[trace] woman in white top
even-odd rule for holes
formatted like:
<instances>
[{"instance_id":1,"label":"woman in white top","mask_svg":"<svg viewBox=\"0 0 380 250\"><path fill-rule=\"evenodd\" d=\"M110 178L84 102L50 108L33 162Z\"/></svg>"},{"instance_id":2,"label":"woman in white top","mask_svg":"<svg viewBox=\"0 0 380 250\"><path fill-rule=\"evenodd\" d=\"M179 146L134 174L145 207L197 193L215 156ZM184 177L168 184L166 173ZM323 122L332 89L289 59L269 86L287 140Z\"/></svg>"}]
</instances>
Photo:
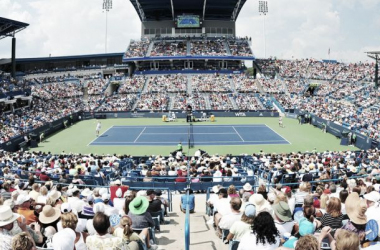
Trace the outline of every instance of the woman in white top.
<instances>
[{"instance_id":1,"label":"woman in white top","mask_svg":"<svg viewBox=\"0 0 380 250\"><path fill-rule=\"evenodd\" d=\"M258 213L253 223L252 231L247 233L241 238L238 250L275 250L279 246L280 242L280 236L278 231L275 225L273 218L271 214L265 211Z\"/></svg>"},{"instance_id":2,"label":"woman in white top","mask_svg":"<svg viewBox=\"0 0 380 250\"><path fill-rule=\"evenodd\" d=\"M71 213L65 213L61 215L61 220L63 229L64 228L70 228L75 231L76 227L77 227L78 219L76 215L74 213L70 212ZM87 250L86 243L85 244L88 234L83 232L81 233L75 232L76 236L75 242L74 242L76 250Z\"/></svg>"}]
</instances>

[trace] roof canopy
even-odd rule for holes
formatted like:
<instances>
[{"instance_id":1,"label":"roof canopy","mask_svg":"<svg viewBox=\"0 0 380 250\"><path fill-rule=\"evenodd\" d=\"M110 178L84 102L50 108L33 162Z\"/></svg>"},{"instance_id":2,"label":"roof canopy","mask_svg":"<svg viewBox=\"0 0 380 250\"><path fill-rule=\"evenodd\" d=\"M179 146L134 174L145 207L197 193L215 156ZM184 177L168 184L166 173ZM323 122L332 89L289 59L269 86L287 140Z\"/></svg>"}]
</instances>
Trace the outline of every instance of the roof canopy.
<instances>
[{"instance_id":1,"label":"roof canopy","mask_svg":"<svg viewBox=\"0 0 380 250\"><path fill-rule=\"evenodd\" d=\"M246 0L193 0L189 1L179 0L130 0L139 15L141 21L149 21L174 20L179 15L186 14L199 15L202 20L213 20L236 21L238 15Z\"/></svg>"},{"instance_id":2,"label":"roof canopy","mask_svg":"<svg viewBox=\"0 0 380 250\"><path fill-rule=\"evenodd\" d=\"M2 39L9 36L13 36L14 34L19 32L29 26L29 24L13 20L0 17L0 39Z\"/></svg>"}]
</instances>

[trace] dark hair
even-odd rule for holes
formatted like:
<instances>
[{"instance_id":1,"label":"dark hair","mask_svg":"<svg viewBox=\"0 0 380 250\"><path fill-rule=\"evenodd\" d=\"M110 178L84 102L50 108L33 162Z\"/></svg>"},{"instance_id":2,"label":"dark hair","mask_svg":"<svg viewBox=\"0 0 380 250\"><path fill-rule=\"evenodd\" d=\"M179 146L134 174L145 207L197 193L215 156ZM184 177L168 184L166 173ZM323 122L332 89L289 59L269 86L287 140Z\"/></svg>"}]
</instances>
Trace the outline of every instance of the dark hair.
<instances>
[{"instance_id":1,"label":"dark hair","mask_svg":"<svg viewBox=\"0 0 380 250\"><path fill-rule=\"evenodd\" d=\"M94 228L98 234L103 235L107 233L110 226L109 217L103 213L101 212L97 212L94 217L93 220L93 224Z\"/></svg>"},{"instance_id":2,"label":"dark hair","mask_svg":"<svg viewBox=\"0 0 380 250\"><path fill-rule=\"evenodd\" d=\"M279 233L276 227L272 216L268 212L264 211L258 214L255 218L252 228L253 233L256 234L256 244L262 243L263 244L269 243L270 244L275 244L276 242L276 236L279 236Z\"/></svg>"},{"instance_id":3,"label":"dark hair","mask_svg":"<svg viewBox=\"0 0 380 250\"><path fill-rule=\"evenodd\" d=\"M339 197L341 201L341 203L345 203L346 200L349 194L348 190L342 190L341 192L340 190Z\"/></svg>"}]
</instances>

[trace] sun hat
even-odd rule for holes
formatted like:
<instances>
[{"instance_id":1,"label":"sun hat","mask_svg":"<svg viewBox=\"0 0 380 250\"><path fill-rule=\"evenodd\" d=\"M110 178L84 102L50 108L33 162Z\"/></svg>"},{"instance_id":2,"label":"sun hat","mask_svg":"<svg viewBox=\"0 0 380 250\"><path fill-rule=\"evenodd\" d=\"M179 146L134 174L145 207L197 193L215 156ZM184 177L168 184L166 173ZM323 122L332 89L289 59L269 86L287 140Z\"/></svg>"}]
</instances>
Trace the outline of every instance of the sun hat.
<instances>
[{"instance_id":1,"label":"sun hat","mask_svg":"<svg viewBox=\"0 0 380 250\"><path fill-rule=\"evenodd\" d=\"M374 202L378 202L380 200L380 196L379 192L373 191L369 193L364 195L364 199Z\"/></svg>"},{"instance_id":2,"label":"sun hat","mask_svg":"<svg viewBox=\"0 0 380 250\"><path fill-rule=\"evenodd\" d=\"M274 202L274 201L276 198L276 194L272 192L267 195L267 200L270 202Z\"/></svg>"},{"instance_id":3,"label":"sun hat","mask_svg":"<svg viewBox=\"0 0 380 250\"><path fill-rule=\"evenodd\" d=\"M250 217L252 217L256 215L256 208L254 204L248 203L247 203L245 207L244 212L245 216Z\"/></svg>"},{"instance_id":4,"label":"sun hat","mask_svg":"<svg viewBox=\"0 0 380 250\"><path fill-rule=\"evenodd\" d=\"M58 208L53 207L50 205L45 205L42 210L42 211L39 215L39 219L41 223L45 224L49 224L57 220L61 215L60 209Z\"/></svg>"},{"instance_id":5,"label":"sun hat","mask_svg":"<svg viewBox=\"0 0 380 250\"><path fill-rule=\"evenodd\" d=\"M251 191L252 189L252 188L251 184L247 182L248 183L245 183L244 187L243 185L243 190L246 191Z\"/></svg>"},{"instance_id":6,"label":"sun hat","mask_svg":"<svg viewBox=\"0 0 380 250\"><path fill-rule=\"evenodd\" d=\"M64 229L58 232L54 235L52 239L53 247L54 250L61 250L74 249L75 244L76 234L71 228L64 228Z\"/></svg>"},{"instance_id":7,"label":"sun hat","mask_svg":"<svg viewBox=\"0 0 380 250\"><path fill-rule=\"evenodd\" d=\"M272 209L268 201L264 199L263 195L259 194L254 194L249 198L249 202L255 205L256 207L257 213L262 212L260 211L268 210L270 211Z\"/></svg>"},{"instance_id":8,"label":"sun hat","mask_svg":"<svg viewBox=\"0 0 380 250\"><path fill-rule=\"evenodd\" d=\"M9 199L5 200L3 204L5 206L9 206L12 210L14 208L15 204L15 203L12 199Z\"/></svg>"},{"instance_id":9,"label":"sun hat","mask_svg":"<svg viewBox=\"0 0 380 250\"><path fill-rule=\"evenodd\" d=\"M139 196L132 200L130 204L129 203L129 208L131 212L132 213L138 215L145 213L149 205L149 202L147 198L143 196Z\"/></svg>"},{"instance_id":10,"label":"sun hat","mask_svg":"<svg viewBox=\"0 0 380 250\"><path fill-rule=\"evenodd\" d=\"M273 206L274 214L275 212L276 216L284 222L290 221L292 219L292 215L288 204L286 202L282 201L280 201L280 202L274 205Z\"/></svg>"},{"instance_id":11,"label":"sun hat","mask_svg":"<svg viewBox=\"0 0 380 250\"><path fill-rule=\"evenodd\" d=\"M0 207L0 227L7 225L13 222L19 218L20 216L19 214L15 213L13 213L10 206L3 205L1 206Z\"/></svg>"},{"instance_id":12,"label":"sun hat","mask_svg":"<svg viewBox=\"0 0 380 250\"><path fill-rule=\"evenodd\" d=\"M367 206L365 201L360 199L358 193L354 192L352 192L347 198L345 203L346 211L347 214L350 220L356 224L362 225L367 223L367 217L365 214L367 210Z\"/></svg>"},{"instance_id":13,"label":"sun hat","mask_svg":"<svg viewBox=\"0 0 380 250\"><path fill-rule=\"evenodd\" d=\"M282 189L285 189L282 191L286 194L291 193L292 190L291 189L289 186L286 186Z\"/></svg>"},{"instance_id":14,"label":"sun hat","mask_svg":"<svg viewBox=\"0 0 380 250\"><path fill-rule=\"evenodd\" d=\"M119 179L115 181L114 180L114 185L121 185L121 181Z\"/></svg>"},{"instance_id":15,"label":"sun hat","mask_svg":"<svg viewBox=\"0 0 380 250\"><path fill-rule=\"evenodd\" d=\"M87 197L87 196L92 194L93 193L89 188L85 188L81 193L82 196Z\"/></svg>"},{"instance_id":16,"label":"sun hat","mask_svg":"<svg viewBox=\"0 0 380 250\"><path fill-rule=\"evenodd\" d=\"M24 193L20 194L17 198L16 203L16 205L20 205L30 200L31 199L30 196Z\"/></svg>"},{"instance_id":17,"label":"sun hat","mask_svg":"<svg viewBox=\"0 0 380 250\"><path fill-rule=\"evenodd\" d=\"M91 194L87 196L86 199L87 202L94 202L94 198L92 194Z\"/></svg>"},{"instance_id":18,"label":"sun hat","mask_svg":"<svg viewBox=\"0 0 380 250\"><path fill-rule=\"evenodd\" d=\"M49 195L49 197L50 197L54 200L58 200L61 196L61 192L60 192L56 190L52 190Z\"/></svg>"},{"instance_id":19,"label":"sun hat","mask_svg":"<svg viewBox=\"0 0 380 250\"><path fill-rule=\"evenodd\" d=\"M304 236L309 234L313 234L315 231L315 229L314 224L305 218L301 218L299 222L299 232L301 236Z\"/></svg>"}]
</instances>

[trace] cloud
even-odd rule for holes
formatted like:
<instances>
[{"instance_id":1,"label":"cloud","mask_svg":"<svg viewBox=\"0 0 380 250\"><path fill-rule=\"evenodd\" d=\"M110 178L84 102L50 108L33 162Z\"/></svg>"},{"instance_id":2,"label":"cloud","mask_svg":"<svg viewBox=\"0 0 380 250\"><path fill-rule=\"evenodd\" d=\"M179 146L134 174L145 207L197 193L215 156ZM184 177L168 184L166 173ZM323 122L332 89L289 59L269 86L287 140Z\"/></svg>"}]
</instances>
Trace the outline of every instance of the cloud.
<instances>
[{"instance_id":1,"label":"cloud","mask_svg":"<svg viewBox=\"0 0 380 250\"><path fill-rule=\"evenodd\" d=\"M365 48L378 45L380 41L379 25L380 21L378 17L380 1L376 0L287 0L268 0L269 13L265 18L266 55L281 58L307 58L326 59L328 48L331 48L331 58L347 61L354 61L365 60L366 56L362 52ZM29 27L17 35L17 57L38 57L51 55L56 56L105 53L105 14L102 9L102 0L48 0L0 0L0 16L30 23ZM108 15L108 52L120 52L125 51L131 39L139 39L141 30L141 23L135 10L130 2L125 0L113 0L113 8ZM263 18L258 12L258 1L247 1L240 14L236 26L238 36L248 36L252 38L252 47L257 57L265 57ZM10 57L10 43L9 39L0 40L0 57Z\"/></svg>"}]
</instances>

